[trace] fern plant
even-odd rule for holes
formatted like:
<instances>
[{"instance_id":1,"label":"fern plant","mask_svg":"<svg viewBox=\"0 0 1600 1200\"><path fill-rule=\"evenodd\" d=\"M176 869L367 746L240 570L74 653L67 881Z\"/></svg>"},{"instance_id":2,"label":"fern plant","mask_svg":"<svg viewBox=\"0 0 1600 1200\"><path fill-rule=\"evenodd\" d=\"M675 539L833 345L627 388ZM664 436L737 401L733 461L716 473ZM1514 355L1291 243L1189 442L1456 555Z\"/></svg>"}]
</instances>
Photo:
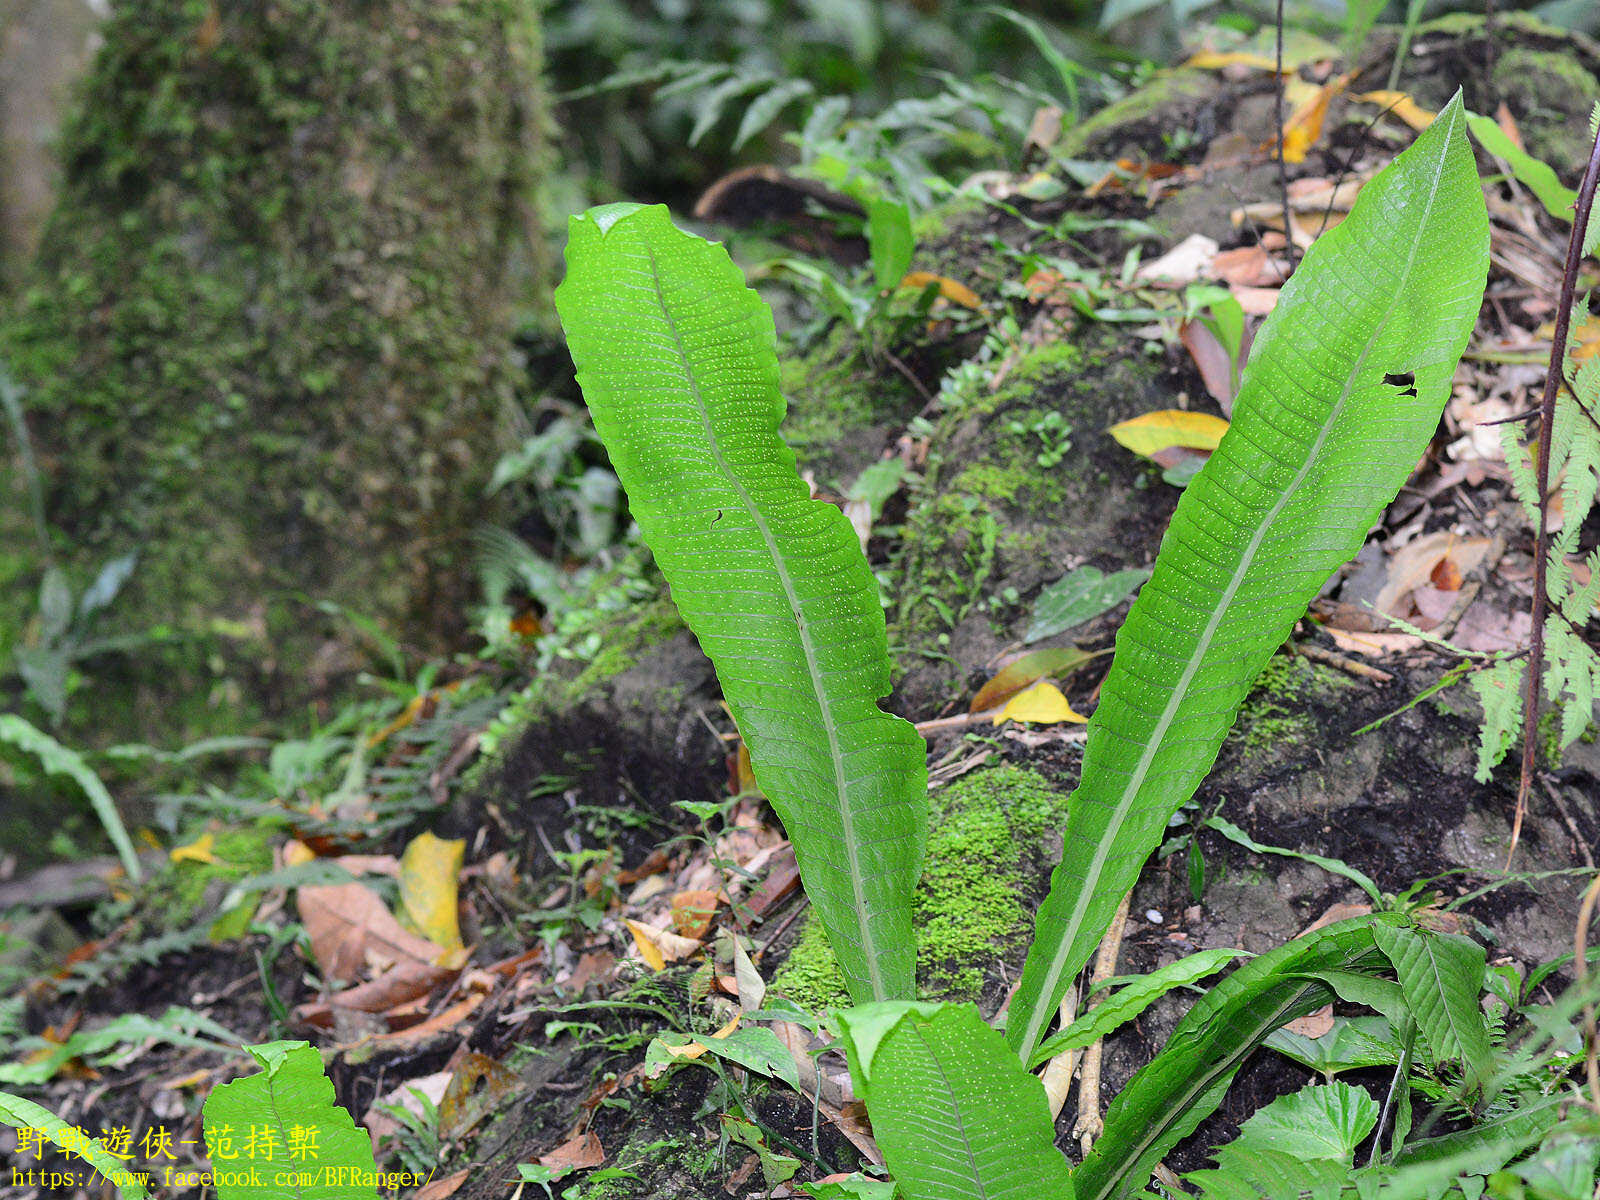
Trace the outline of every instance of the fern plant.
<instances>
[{"instance_id":1,"label":"fern plant","mask_svg":"<svg viewBox=\"0 0 1600 1200\"><path fill-rule=\"evenodd\" d=\"M1028 1072L1049 1022L1174 813L1204 778L1255 677L1329 575L1356 553L1368 528L1410 473L1435 427L1477 312L1487 272L1488 225L1458 95L1411 148L1366 186L1349 218L1313 246L1256 340L1227 436L1180 503L1152 574L1124 625L1094 718L1057 868L1002 1041L972 1007L913 1003L910 891L919 870L926 818L924 745L911 727L876 708L888 685L885 626L869 569L840 512L810 499L783 440L772 320L724 251L675 230L664 209L615 204L572 219L567 278L555 297L594 422L681 612L714 664L762 785L795 842L800 869L858 1007L839 1015L858 1091L868 1103L885 1157L908 1198L1125 1195L1143 1169L1215 1107L1242 1058L1282 1023L1339 993L1318 971L1388 983L1417 1007L1417 1019L1481 1076L1482 1022L1476 983L1459 980L1461 952L1395 913L1328 928L1245 965L1210 993L1118 1103L1096 1156L1071 1174L1057 1152L1041 1086ZM1430 964L1440 980L1436 995L1416 990Z\"/></svg>"},{"instance_id":2,"label":"fern plant","mask_svg":"<svg viewBox=\"0 0 1600 1200\"><path fill-rule=\"evenodd\" d=\"M838 508L812 499L777 428L783 415L772 313L749 288L725 251L675 230L665 208L620 204L594 210L570 221L569 271L555 295L586 401L680 613L717 669L723 692L749 748L755 777L781 817L853 997L858 1000L910 998L915 980L910 896L920 873L927 824L925 744L909 723L879 711L875 701L889 690L887 634L875 582L848 521Z\"/></svg>"}]
</instances>

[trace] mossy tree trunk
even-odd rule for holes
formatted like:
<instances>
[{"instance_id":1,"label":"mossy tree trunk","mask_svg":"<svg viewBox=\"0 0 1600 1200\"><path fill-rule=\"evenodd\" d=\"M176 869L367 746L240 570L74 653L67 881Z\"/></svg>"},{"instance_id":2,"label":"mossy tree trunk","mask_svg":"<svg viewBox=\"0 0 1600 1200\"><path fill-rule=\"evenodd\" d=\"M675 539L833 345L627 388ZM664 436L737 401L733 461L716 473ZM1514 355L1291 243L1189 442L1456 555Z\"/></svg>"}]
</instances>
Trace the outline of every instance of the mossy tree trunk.
<instances>
[{"instance_id":1,"label":"mossy tree trunk","mask_svg":"<svg viewBox=\"0 0 1600 1200\"><path fill-rule=\"evenodd\" d=\"M81 568L136 547L142 557L118 616L124 629L162 622L188 634L225 629L239 653L222 657L270 670L236 675L246 694L305 671L316 646L303 597L342 603L427 646L459 615L472 583L461 552L481 511L511 382L510 336L519 314L538 303L542 274L532 206L545 140L536 11L530 0L128 0L117 5L61 142L63 186L27 284L0 323L0 355L23 384L63 552Z\"/></svg>"}]
</instances>

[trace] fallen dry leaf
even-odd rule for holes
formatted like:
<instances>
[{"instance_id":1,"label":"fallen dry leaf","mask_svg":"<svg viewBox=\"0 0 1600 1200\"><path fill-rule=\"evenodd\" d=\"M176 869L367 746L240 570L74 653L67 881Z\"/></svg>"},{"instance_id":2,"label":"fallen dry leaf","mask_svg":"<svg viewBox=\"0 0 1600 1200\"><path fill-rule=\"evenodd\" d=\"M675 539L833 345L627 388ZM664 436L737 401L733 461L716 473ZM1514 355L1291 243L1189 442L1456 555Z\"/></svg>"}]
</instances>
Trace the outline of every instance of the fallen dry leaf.
<instances>
[{"instance_id":1,"label":"fallen dry leaf","mask_svg":"<svg viewBox=\"0 0 1600 1200\"><path fill-rule=\"evenodd\" d=\"M1288 1031L1313 1040L1323 1037L1332 1030L1334 1023L1333 1006L1331 1002L1322 1008L1286 1023L1284 1027Z\"/></svg>"},{"instance_id":2,"label":"fallen dry leaf","mask_svg":"<svg viewBox=\"0 0 1600 1200\"><path fill-rule=\"evenodd\" d=\"M1213 277L1231 286L1261 288L1275 288L1282 285L1289 275L1289 266L1284 260L1270 254L1266 247L1259 243L1220 252L1212 260L1211 273Z\"/></svg>"},{"instance_id":3,"label":"fallen dry leaf","mask_svg":"<svg viewBox=\"0 0 1600 1200\"><path fill-rule=\"evenodd\" d=\"M680 961L700 949L702 943L695 939L681 936L669 930L653 928L631 919L625 919L624 923L633 935L635 946L641 957L652 970L658 972L665 969L666 963Z\"/></svg>"},{"instance_id":4,"label":"fallen dry leaf","mask_svg":"<svg viewBox=\"0 0 1600 1200\"><path fill-rule=\"evenodd\" d=\"M1326 631L1342 651L1370 657L1381 657L1412 652L1421 648L1425 643L1421 638L1411 634L1396 632L1377 632L1347 631L1331 626L1324 626Z\"/></svg>"},{"instance_id":5,"label":"fallen dry leaf","mask_svg":"<svg viewBox=\"0 0 1600 1200\"><path fill-rule=\"evenodd\" d=\"M1188 350L1199 371L1206 390L1226 413L1230 413L1236 389L1235 368L1243 364L1235 364L1231 355L1205 323L1197 321L1183 321L1179 327L1180 339Z\"/></svg>"},{"instance_id":6,"label":"fallen dry leaf","mask_svg":"<svg viewBox=\"0 0 1600 1200\"><path fill-rule=\"evenodd\" d=\"M1111 426L1108 431L1122 446L1143 457L1151 457L1159 451L1173 447L1211 451L1216 449L1228 427L1227 421L1213 414L1174 409L1153 411Z\"/></svg>"},{"instance_id":7,"label":"fallen dry leaf","mask_svg":"<svg viewBox=\"0 0 1600 1200\"><path fill-rule=\"evenodd\" d=\"M1320 138L1329 103L1344 89L1351 76L1347 74L1337 77L1316 90L1298 105L1285 122L1281 137L1282 157L1285 163L1299 163L1304 161L1308 151Z\"/></svg>"},{"instance_id":8,"label":"fallen dry leaf","mask_svg":"<svg viewBox=\"0 0 1600 1200\"><path fill-rule=\"evenodd\" d=\"M1451 638L1453 643L1463 649L1477 651L1493 651L1517 649L1525 645L1531 635L1532 621L1528 611L1504 612L1481 598L1466 609Z\"/></svg>"},{"instance_id":9,"label":"fallen dry leaf","mask_svg":"<svg viewBox=\"0 0 1600 1200\"><path fill-rule=\"evenodd\" d=\"M587 1169L599 1166L605 1159L605 1153L597 1136L593 1131L587 1131L570 1139L547 1154L539 1156L537 1163L553 1170L568 1171Z\"/></svg>"},{"instance_id":10,"label":"fallen dry leaf","mask_svg":"<svg viewBox=\"0 0 1600 1200\"><path fill-rule=\"evenodd\" d=\"M482 1053L467 1052L456 1066L441 1099L437 1102L439 1136L446 1141L458 1141L487 1116L522 1090L521 1078L515 1071Z\"/></svg>"},{"instance_id":11,"label":"fallen dry leaf","mask_svg":"<svg viewBox=\"0 0 1600 1200\"><path fill-rule=\"evenodd\" d=\"M409 960L426 964L439 964L446 954L444 948L403 928L375 892L359 883L302 887L296 891L297 907L323 977L331 981L348 982L358 977L371 957L383 960L386 965Z\"/></svg>"},{"instance_id":12,"label":"fallen dry leaf","mask_svg":"<svg viewBox=\"0 0 1600 1200\"><path fill-rule=\"evenodd\" d=\"M331 1005L373 1013L381 1013L426 995L458 974L458 969L409 959L397 963L374 979L334 994L329 1002L314 1002L296 1009L297 1013Z\"/></svg>"},{"instance_id":13,"label":"fallen dry leaf","mask_svg":"<svg viewBox=\"0 0 1600 1200\"><path fill-rule=\"evenodd\" d=\"M416 932L448 950L462 950L458 917L459 875L464 858L465 841L461 839L444 840L424 831L406 846L400 861L399 892L403 912Z\"/></svg>"},{"instance_id":14,"label":"fallen dry leaf","mask_svg":"<svg viewBox=\"0 0 1600 1200\"><path fill-rule=\"evenodd\" d=\"M208 831L189 843L175 847L169 853L170 862L191 861L206 864L214 864L219 861L214 853L215 837L214 833Z\"/></svg>"},{"instance_id":15,"label":"fallen dry leaf","mask_svg":"<svg viewBox=\"0 0 1600 1200\"><path fill-rule=\"evenodd\" d=\"M1216 241L1202 234L1192 234L1166 253L1140 267L1135 276L1137 280L1162 287L1183 287L1209 275L1212 262L1220 249Z\"/></svg>"},{"instance_id":16,"label":"fallen dry leaf","mask_svg":"<svg viewBox=\"0 0 1600 1200\"><path fill-rule=\"evenodd\" d=\"M1281 290L1275 287L1254 287L1232 286L1230 290L1234 298L1241 306L1247 315L1262 316L1270 314L1275 307Z\"/></svg>"},{"instance_id":17,"label":"fallen dry leaf","mask_svg":"<svg viewBox=\"0 0 1600 1200\"><path fill-rule=\"evenodd\" d=\"M1399 91L1378 90L1355 95L1355 100L1380 106L1412 128L1420 132L1430 126L1437 114L1418 105L1409 94Z\"/></svg>"},{"instance_id":18,"label":"fallen dry leaf","mask_svg":"<svg viewBox=\"0 0 1600 1200\"><path fill-rule=\"evenodd\" d=\"M1371 904L1362 903L1338 902L1331 905L1297 936L1303 936L1316 930L1341 921L1371 914Z\"/></svg>"},{"instance_id":19,"label":"fallen dry leaf","mask_svg":"<svg viewBox=\"0 0 1600 1200\"><path fill-rule=\"evenodd\" d=\"M1088 719L1072 709L1064 694L1049 681L1040 680L1010 698L993 719L993 725L999 725L1008 720L1040 724L1075 723L1086 723Z\"/></svg>"},{"instance_id":20,"label":"fallen dry leaf","mask_svg":"<svg viewBox=\"0 0 1600 1200\"><path fill-rule=\"evenodd\" d=\"M702 939L706 936L721 901L716 891L708 889L694 889L680 892L673 896L670 906L670 917L674 931L686 938Z\"/></svg>"},{"instance_id":21,"label":"fallen dry leaf","mask_svg":"<svg viewBox=\"0 0 1600 1200\"><path fill-rule=\"evenodd\" d=\"M1453 577L1457 589L1462 579L1483 560L1491 541L1485 537L1464 537L1447 530L1441 530L1415 539L1395 552L1389 561L1387 581L1374 600L1375 610L1399 617L1409 617L1413 591L1424 586L1438 587Z\"/></svg>"},{"instance_id":22,"label":"fallen dry leaf","mask_svg":"<svg viewBox=\"0 0 1600 1200\"><path fill-rule=\"evenodd\" d=\"M971 713L985 712L1000 705L1020 691L1043 678L1061 678L1098 656L1075 646L1026 652L1008 661L976 693L969 707Z\"/></svg>"},{"instance_id":23,"label":"fallen dry leaf","mask_svg":"<svg viewBox=\"0 0 1600 1200\"><path fill-rule=\"evenodd\" d=\"M659 874L667 870L671 862L670 855L662 847L655 847L637 867L621 870L617 875L618 884L631 885L647 877Z\"/></svg>"},{"instance_id":24,"label":"fallen dry leaf","mask_svg":"<svg viewBox=\"0 0 1600 1200\"><path fill-rule=\"evenodd\" d=\"M920 291L936 283L940 297L954 304L976 311L981 311L984 307L981 299L972 289L957 281L947 277L927 272L912 272L903 277L899 285L899 289Z\"/></svg>"}]
</instances>

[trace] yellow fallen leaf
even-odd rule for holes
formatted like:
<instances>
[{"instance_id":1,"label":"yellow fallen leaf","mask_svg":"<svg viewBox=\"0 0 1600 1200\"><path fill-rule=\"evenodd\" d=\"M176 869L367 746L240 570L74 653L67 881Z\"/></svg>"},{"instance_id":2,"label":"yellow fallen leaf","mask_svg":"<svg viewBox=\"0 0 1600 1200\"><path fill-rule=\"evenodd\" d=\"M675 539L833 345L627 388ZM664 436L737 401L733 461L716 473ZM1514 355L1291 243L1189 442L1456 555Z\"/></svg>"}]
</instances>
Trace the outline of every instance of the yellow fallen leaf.
<instances>
[{"instance_id":1,"label":"yellow fallen leaf","mask_svg":"<svg viewBox=\"0 0 1600 1200\"><path fill-rule=\"evenodd\" d=\"M974 310L982 310L984 306L980 297L967 286L947 277L928 272L912 272L903 277L899 285L900 289L922 290L932 284L937 284L940 295L950 302Z\"/></svg>"},{"instance_id":2,"label":"yellow fallen leaf","mask_svg":"<svg viewBox=\"0 0 1600 1200\"><path fill-rule=\"evenodd\" d=\"M681 960L701 948L701 942L691 938L684 937L665 929L657 929L626 918L624 922L633 936L636 948L643 959L654 971L662 971L667 963Z\"/></svg>"},{"instance_id":3,"label":"yellow fallen leaf","mask_svg":"<svg viewBox=\"0 0 1600 1200\"><path fill-rule=\"evenodd\" d=\"M282 858L283 866L290 867L301 865L314 860L316 856L315 852L303 842L297 839L292 839L284 844L282 851Z\"/></svg>"},{"instance_id":4,"label":"yellow fallen leaf","mask_svg":"<svg viewBox=\"0 0 1600 1200\"><path fill-rule=\"evenodd\" d=\"M173 848L168 856L172 862L189 861L213 865L219 861L213 851L215 840L214 834L207 832L188 844Z\"/></svg>"},{"instance_id":5,"label":"yellow fallen leaf","mask_svg":"<svg viewBox=\"0 0 1600 1200\"><path fill-rule=\"evenodd\" d=\"M1285 123L1282 133L1282 158L1285 163L1303 163L1309 149L1319 140L1329 104L1345 87L1350 75L1342 75L1332 80L1298 105Z\"/></svg>"},{"instance_id":6,"label":"yellow fallen leaf","mask_svg":"<svg viewBox=\"0 0 1600 1200\"><path fill-rule=\"evenodd\" d=\"M1216 449L1228 428L1227 420L1212 414L1179 410L1156 410L1114 425L1107 431L1124 447L1144 457L1149 457L1162 450L1177 447L1210 451Z\"/></svg>"},{"instance_id":7,"label":"yellow fallen leaf","mask_svg":"<svg viewBox=\"0 0 1600 1200\"><path fill-rule=\"evenodd\" d=\"M1387 108L1392 114L1417 131L1425 130L1432 122L1436 114L1420 106L1406 92L1379 90L1360 94L1352 97L1358 101L1376 104Z\"/></svg>"},{"instance_id":8,"label":"yellow fallen leaf","mask_svg":"<svg viewBox=\"0 0 1600 1200\"><path fill-rule=\"evenodd\" d=\"M680 1046L674 1046L663 1041L662 1046L670 1056L686 1059L697 1059L707 1052L708 1047L700 1041L692 1041ZM726 1039L738 1026L741 1019L741 1014L735 1014L733 1018L718 1030L709 1035L706 1040Z\"/></svg>"},{"instance_id":9,"label":"yellow fallen leaf","mask_svg":"<svg viewBox=\"0 0 1600 1200\"><path fill-rule=\"evenodd\" d=\"M413 930L447 950L456 951L463 948L458 921L458 896L459 874L463 862L465 842L461 839L443 840L427 831L412 840L404 850L400 863L399 892L403 914Z\"/></svg>"},{"instance_id":10,"label":"yellow fallen leaf","mask_svg":"<svg viewBox=\"0 0 1600 1200\"><path fill-rule=\"evenodd\" d=\"M1061 691L1048 681L1041 681L1013 696L995 716L993 724L998 725L1007 720L1045 724L1064 723L1085 723L1088 719L1074 711Z\"/></svg>"},{"instance_id":11,"label":"yellow fallen leaf","mask_svg":"<svg viewBox=\"0 0 1600 1200\"><path fill-rule=\"evenodd\" d=\"M1185 67L1201 69L1220 69L1233 65L1243 65L1267 71L1276 71L1276 58L1265 54L1246 51L1219 52L1215 51L1200 51L1192 56L1181 65Z\"/></svg>"},{"instance_id":12,"label":"yellow fallen leaf","mask_svg":"<svg viewBox=\"0 0 1600 1200\"><path fill-rule=\"evenodd\" d=\"M665 969L666 962L663 954L653 937L655 931L632 920L624 920L632 935L636 950L652 971L659 972Z\"/></svg>"}]
</instances>

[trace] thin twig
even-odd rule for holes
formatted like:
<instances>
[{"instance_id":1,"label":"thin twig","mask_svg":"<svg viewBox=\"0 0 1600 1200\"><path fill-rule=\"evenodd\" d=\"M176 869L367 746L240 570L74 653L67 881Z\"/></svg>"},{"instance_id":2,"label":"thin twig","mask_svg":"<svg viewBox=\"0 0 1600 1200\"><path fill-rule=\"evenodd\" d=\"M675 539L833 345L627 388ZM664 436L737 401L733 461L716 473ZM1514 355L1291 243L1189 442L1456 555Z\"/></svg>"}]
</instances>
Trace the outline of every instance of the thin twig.
<instances>
[{"instance_id":1,"label":"thin twig","mask_svg":"<svg viewBox=\"0 0 1600 1200\"><path fill-rule=\"evenodd\" d=\"M1550 458L1557 394L1565 372L1567 340L1585 239L1600 173L1600 136L1596 137L1578 194L1566 258L1550 358L1540 408L1540 429L1537 459L1538 521L1534 560L1534 587L1528 669L1524 690L1524 725L1521 770L1507 866L1508 870L1519 839L1535 767L1541 685L1544 663L1544 626L1547 608L1547 562L1549 554L1549 530Z\"/></svg>"},{"instance_id":2,"label":"thin twig","mask_svg":"<svg viewBox=\"0 0 1600 1200\"><path fill-rule=\"evenodd\" d=\"M1096 1040L1085 1052L1080 1070L1078 1111L1073 1132L1086 1156L1104 1127L1100 1112L1100 1073L1103 1055L1103 1040ZM1091 979L1091 990L1115 976L1117 961L1126 926L1131 898L1131 890L1123 897L1105 938L1100 945Z\"/></svg>"},{"instance_id":3,"label":"thin twig","mask_svg":"<svg viewBox=\"0 0 1600 1200\"><path fill-rule=\"evenodd\" d=\"M909 382L913 389L924 402L923 415L929 415L937 405L937 399L917 377L913 371L898 356L887 350L880 351L888 363Z\"/></svg>"},{"instance_id":4,"label":"thin twig","mask_svg":"<svg viewBox=\"0 0 1600 1200\"><path fill-rule=\"evenodd\" d=\"M1586 840L1576 823L1561 794L1559 787L1547 776L1541 775L1540 779L1541 785L1556 807L1573 840L1575 851L1587 867L1594 869L1596 864Z\"/></svg>"},{"instance_id":5,"label":"thin twig","mask_svg":"<svg viewBox=\"0 0 1600 1200\"><path fill-rule=\"evenodd\" d=\"M1393 674L1326 649L1313 643L1306 643L1293 646L1294 652L1305 658L1324 663L1354 676L1370 679L1381 684L1391 683L1394 679Z\"/></svg>"},{"instance_id":6,"label":"thin twig","mask_svg":"<svg viewBox=\"0 0 1600 1200\"><path fill-rule=\"evenodd\" d=\"M1276 39L1276 71L1275 116L1278 132L1276 157L1277 173L1284 222L1285 250L1292 273L1297 257L1294 237L1285 158L1285 108L1286 86L1283 69L1284 28L1284 0L1277 0L1275 29Z\"/></svg>"}]
</instances>

